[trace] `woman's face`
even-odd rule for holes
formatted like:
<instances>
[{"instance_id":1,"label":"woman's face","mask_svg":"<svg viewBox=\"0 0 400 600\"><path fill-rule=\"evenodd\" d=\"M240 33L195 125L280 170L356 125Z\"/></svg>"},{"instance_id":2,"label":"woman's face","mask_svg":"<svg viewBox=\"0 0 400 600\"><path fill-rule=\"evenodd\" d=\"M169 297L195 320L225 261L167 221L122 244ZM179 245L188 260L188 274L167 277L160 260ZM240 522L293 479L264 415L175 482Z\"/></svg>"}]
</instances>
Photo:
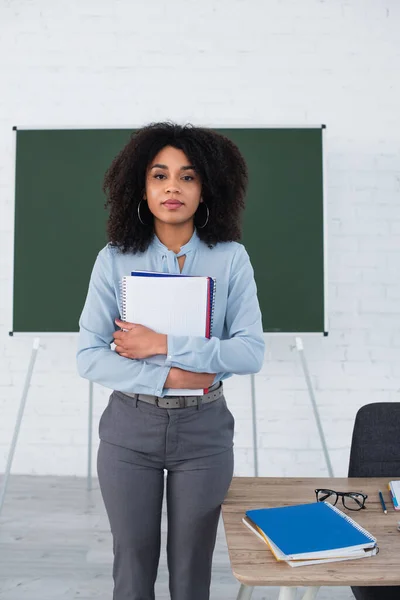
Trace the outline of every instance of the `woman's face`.
<instances>
[{"instance_id":1,"label":"woman's face","mask_svg":"<svg viewBox=\"0 0 400 600\"><path fill-rule=\"evenodd\" d=\"M192 220L201 200L201 181L186 155L182 150L167 145L156 155L147 168L145 195L150 210L156 220L166 224L180 225Z\"/></svg>"}]
</instances>

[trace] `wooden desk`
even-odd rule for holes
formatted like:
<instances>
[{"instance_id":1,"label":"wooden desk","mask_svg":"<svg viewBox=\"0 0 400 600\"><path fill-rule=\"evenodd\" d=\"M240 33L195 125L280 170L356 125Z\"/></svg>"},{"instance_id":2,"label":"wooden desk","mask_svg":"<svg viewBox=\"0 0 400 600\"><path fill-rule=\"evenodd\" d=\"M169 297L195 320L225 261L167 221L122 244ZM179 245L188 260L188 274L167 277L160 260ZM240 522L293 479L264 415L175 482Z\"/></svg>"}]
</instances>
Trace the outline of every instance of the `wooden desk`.
<instances>
[{"instance_id":1,"label":"wooden desk","mask_svg":"<svg viewBox=\"0 0 400 600\"><path fill-rule=\"evenodd\" d=\"M395 511L387 488L388 480L397 478L272 478L234 477L222 508L222 513L231 565L234 575L242 585L237 599L249 600L254 586L281 586L280 600L294 598L297 586L312 586L303 597L309 599L315 598L319 586L384 585L400 585L400 533L397 529L397 524L400 519L400 511ZM244 525L241 520L246 510L260 508L315 502L315 488L325 488L341 491L359 491L368 494L365 510L355 511L348 511L342 506L340 497L336 505L377 538L380 554L369 558L294 568L275 559L267 546ZM384 515L378 496L378 488L382 491L388 512Z\"/></svg>"}]
</instances>

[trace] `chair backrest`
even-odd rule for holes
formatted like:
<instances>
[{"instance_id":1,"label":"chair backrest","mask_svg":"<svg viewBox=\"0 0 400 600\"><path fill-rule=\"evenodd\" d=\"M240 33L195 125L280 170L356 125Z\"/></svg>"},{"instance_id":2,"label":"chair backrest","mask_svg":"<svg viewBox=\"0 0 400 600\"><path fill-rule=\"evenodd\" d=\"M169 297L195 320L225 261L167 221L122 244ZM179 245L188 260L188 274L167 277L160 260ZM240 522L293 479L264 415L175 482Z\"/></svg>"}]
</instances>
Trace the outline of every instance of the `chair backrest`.
<instances>
[{"instance_id":1,"label":"chair backrest","mask_svg":"<svg viewBox=\"0 0 400 600\"><path fill-rule=\"evenodd\" d=\"M348 476L353 477L400 477L400 402L384 402L380 403L373 403L363 406L357 413L354 426L351 447Z\"/></svg>"},{"instance_id":2,"label":"chair backrest","mask_svg":"<svg viewBox=\"0 0 400 600\"><path fill-rule=\"evenodd\" d=\"M373 403L363 406L357 413L354 425L351 447L348 477L395 477L400 479L400 403L383 403ZM357 600L400 600L400 586L378 586L356 587L352 586L352 592Z\"/></svg>"}]
</instances>

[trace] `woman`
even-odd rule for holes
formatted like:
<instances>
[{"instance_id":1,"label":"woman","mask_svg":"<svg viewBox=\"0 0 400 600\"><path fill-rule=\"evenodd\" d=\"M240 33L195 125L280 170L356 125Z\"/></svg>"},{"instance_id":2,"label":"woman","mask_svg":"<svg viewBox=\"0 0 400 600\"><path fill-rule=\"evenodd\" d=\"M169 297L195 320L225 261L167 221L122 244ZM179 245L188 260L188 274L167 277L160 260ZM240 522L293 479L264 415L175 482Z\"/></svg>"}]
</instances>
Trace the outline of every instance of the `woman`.
<instances>
[{"instance_id":1,"label":"woman","mask_svg":"<svg viewBox=\"0 0 400 600\"><path fill-rule=\"evenodd\" d=\"M221 505L229 487L233 472L233 436L234 420L223 395L222 380L233 375L259 372L263 361L264 347L261 318L252 268L245 248L238 241L241 236L240 222L247 182L247 168L238 148L226 138L209 129L156 122L136 132L111 165L105 176L104 187L110 212L108 223L108 245L99 252L92 272L87 298L80 320L79 348L77 358L80 375L114 390L99 423L98 477L113 536L114 564L114 600L153 600L160 551L160 528L165 468L167 472L168 555L169 583L172 600L208 600L212 560ZM134 270L216 277L216 297L212 339L164 335L138 324L121 322L120 280ZM168 409L163 399L168 389L210 389L205 396L167 397L176 406ZM165 354L165 363L160 366L145 360L156 354ZM114 340L115 352L109 347Z\"/></svg>"}]
</instances>

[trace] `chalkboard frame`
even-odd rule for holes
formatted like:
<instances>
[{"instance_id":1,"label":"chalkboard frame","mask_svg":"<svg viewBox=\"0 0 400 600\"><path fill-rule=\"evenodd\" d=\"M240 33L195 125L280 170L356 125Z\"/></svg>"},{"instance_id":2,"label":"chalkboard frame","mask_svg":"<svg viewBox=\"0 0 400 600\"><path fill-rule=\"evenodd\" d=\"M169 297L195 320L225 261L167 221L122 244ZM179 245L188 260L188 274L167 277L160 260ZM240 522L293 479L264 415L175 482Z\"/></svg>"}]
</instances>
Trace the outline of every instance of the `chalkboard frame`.
<instances>
[{"instance_id":1,"label":"chalkboard frame","mask_svg":"<svg viewBox=\"0 0 400 600\"><path fill-rule=\"evenodd\" d=\"M327 207L327 184L326 177L327 173L326 160L326 125L288 125L276 124L270 125L244 124L202 125L198 125L218 129L317 129L321 129L322 159L322 203L323 225L323 318L324 325L323 331L267 331L266 334L277 336L301 336L328 335L328 250L327 246L328 234ZM21 125L13 127L13 141L15 161L14 162L15 168L13 197L15 201L17 138L18 131L41 130L104 130L108 129L113 130L136 130L142 125L88 125L66 125L56 126L52 125L34 126ZM16 331L11 327L8 335L39 336L69 336L78 335L78 331L42 331L38 332L28 331ZM15 254L13 260L12 295L12 323L15 324L14 311L14 288ZM13 248L15 251L15 230L14 228Z\"/></svg>"}]
</instances>

